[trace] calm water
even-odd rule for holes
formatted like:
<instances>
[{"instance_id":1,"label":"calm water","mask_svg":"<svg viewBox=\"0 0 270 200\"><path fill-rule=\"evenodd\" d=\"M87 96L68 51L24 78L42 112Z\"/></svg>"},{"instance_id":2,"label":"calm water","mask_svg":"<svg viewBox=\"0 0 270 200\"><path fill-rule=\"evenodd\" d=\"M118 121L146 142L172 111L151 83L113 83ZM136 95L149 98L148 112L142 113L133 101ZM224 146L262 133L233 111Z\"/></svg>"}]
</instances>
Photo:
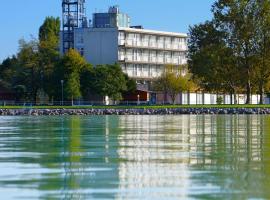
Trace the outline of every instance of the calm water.
<instances>
[{"instance_id":1,"label":"calm water","mask_svg":"<svg viewBox=\"0 0 270 200\"><path fill-rule=\"evenodd\" d=\"M9 199L165 199L270 199L270 116L252 116L134 116L52 117L0 117L0 198L4 200Z\"/></svg>"}]
</instances>

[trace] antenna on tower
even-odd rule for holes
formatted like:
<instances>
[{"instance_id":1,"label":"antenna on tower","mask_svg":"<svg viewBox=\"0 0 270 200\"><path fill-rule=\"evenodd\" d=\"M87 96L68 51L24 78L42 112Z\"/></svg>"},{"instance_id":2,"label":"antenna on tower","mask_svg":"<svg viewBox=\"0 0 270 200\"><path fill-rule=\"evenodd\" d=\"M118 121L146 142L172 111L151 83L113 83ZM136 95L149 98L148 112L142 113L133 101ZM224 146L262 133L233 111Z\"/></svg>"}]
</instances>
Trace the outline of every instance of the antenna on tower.
<instances>
[{"instance_id":1,"label":"antenna on tower","mask_svg":"<svg viewBox=\"0 0 270 200\"><path fill-rule=\"evenodd\" d=\"M85 0L62 0L62 22L63 30L62 28L63 38L63 53L66 53L69 49L74 48L74 29L77 28L84 28L88 26L85 7Z\"/></svg>"}]
</instances>

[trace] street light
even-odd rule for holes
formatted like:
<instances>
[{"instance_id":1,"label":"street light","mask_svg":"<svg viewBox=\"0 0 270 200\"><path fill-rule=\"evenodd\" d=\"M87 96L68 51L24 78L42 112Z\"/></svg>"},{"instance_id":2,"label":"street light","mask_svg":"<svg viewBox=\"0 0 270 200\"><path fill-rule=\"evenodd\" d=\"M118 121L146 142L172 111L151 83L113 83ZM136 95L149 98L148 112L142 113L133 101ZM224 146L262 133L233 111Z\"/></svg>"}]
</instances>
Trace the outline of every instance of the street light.
<instances>
[{"instance_id":1,"label":"street light","mask_svg":"<svg viewBox=\"0 0 270 200\"><path fill-rule=\"evenodd\" d=\"M61 104L63 107L63 103L64 95L63 90L64 80L61 80L61 84L62 94L62 99Z\"/></svg>"},{"instance_id":2,"label":"street light","mask_svg":"<svg viewBox=\"0 0 270 200\"><path fill-rule=\"evenodd\" d=\"M138 93L137 98L137 105L140 105L140 95Z\"/></svg>"}]
</instances>

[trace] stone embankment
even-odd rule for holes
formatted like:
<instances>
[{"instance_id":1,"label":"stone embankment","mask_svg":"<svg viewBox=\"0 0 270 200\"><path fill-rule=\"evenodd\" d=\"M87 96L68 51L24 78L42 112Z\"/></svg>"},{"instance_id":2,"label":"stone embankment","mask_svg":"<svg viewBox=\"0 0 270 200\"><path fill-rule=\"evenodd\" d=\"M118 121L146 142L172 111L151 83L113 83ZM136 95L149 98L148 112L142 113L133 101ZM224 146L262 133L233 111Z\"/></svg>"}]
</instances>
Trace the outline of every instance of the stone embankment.
<instances>
[{"instance_id":1,"label":"stone embankment","mask_svg":"<svg viewBox=\"0 0 270 200\"><path fill-rule=\"evenodd\" d=\"M266 108L176 108L168 109L164 108L158 109L118 109L113 109L0 109L0 116L52 116L75 115L177 115L186 114L190 115L211 114L270 114L270 109Z\"/></svg>"}]
</instances>

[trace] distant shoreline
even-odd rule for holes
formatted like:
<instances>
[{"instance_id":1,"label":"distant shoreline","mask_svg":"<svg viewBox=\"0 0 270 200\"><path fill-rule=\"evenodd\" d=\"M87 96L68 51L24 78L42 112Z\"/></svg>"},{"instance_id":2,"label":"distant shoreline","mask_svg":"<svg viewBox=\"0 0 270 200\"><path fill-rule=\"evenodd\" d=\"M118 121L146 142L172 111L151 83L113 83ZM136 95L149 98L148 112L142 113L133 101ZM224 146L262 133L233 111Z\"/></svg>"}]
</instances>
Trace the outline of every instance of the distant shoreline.
<instances>
[{"instance_id":1,"label":"distant shoreline","mask_svg":"<svg viewBox=\"0 0 270 200\"><path fill-rule=\"evenodd\" d=\"M87 116L96 115L205 115L203 114L210 115L219 115L223 114L231 115L244 114L265 115L270 114L270 108L158 108L154 109L150 108L93 108L71 109L73 108L67 109L63 108L59 109L55 108L54 109L24 108L19 109L0 109L0 116L62 116L79 115L83 116L83 115Z\"/></svg>"}]
</instances>

